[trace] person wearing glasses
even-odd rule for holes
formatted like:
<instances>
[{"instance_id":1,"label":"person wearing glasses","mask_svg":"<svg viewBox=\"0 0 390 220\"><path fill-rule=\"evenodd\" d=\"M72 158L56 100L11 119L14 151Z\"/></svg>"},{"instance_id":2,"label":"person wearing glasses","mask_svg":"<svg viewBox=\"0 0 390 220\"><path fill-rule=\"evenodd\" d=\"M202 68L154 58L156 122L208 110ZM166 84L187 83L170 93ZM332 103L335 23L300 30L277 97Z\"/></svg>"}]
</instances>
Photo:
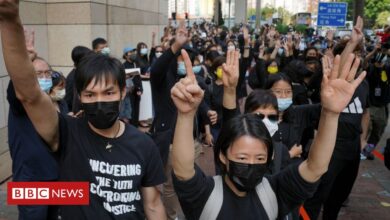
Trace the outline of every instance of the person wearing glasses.
<instances>
[{"instance_id":1,"label":"person wearing glasses","mask_svg":"<svg viewBox=\"0 0 390 220\"><path fill-rule=\"evenodd\" d=\"M288 147L293 157L300 158L302 153L307 153L309 149L302 149L301 140L305 129L318 123L321 110L321 104L305 105L293 105L293 94L292 83L289 77L283 73L278 73L273 75L270 75L267 81L266 88L270 90L276 96L278 105L279 117L278 130L273 137L273 140L281 142ZM317 128L317 125L313 126Z\"/></svg>"},{"instance_id":2,"label":"person wearing glasses","mask_svg":"<svg viewBox=\"0 0 390 220\"><path fill-rule=\"evenodd\" d=\"M271 91L258 89L251 92L247 98L245 105L245 113L252 113L258 116L262 121L266 127L272 138L276 131L277 133L279 120L277 100L275 96ZM272 159L273 159L270 165L270 173L274 174L278 173L290 164L290 157L293 158L297 154L295 149L291 149L290 152L286 146L281 142L273 140L274 151Z\"/></svg>"}]
</instances>

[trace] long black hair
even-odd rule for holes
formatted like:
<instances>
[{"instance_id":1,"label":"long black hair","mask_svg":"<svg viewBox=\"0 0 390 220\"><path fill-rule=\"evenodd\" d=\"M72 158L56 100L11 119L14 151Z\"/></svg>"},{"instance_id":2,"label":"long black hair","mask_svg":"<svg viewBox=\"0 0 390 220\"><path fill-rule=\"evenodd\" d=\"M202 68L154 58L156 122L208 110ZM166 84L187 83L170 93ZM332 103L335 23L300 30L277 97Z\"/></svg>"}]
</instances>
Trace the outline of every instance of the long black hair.
<instances>
[{"instance_id":1,"label":"long black hair","mask_svg":"<svg viewBox=\"0 0 390 220\"><path fill-rule=\"evenodd\" d=\"M291 89L292 87L292 82L290 78L284 73L278 72L280 73L274 74L269 75L266 86L266 89L271 89L274 84L279 81L284 81L291 85Z\"/></svg>"},{"instance_id":2,"label":"long black hair","mask_svg":"<svg viewBox=\"0 0 390 220\"><path fill-rule=\"evenodd\" d=\"M226 165L224 165L220 159L219 154L222 153L227 158L227 151L237 139L243 136L249 136L257 139L261 141L266 145L267 149L267 166L271 163L272 159L273 149L272 139L266 127L263 123L261 118L254 114L245 114L238 116L231 119L226 123L222 127L220 134L216 142L214 156L218 166L221 168L222 174L226 174Z\"/></svg>"}]
</instances>

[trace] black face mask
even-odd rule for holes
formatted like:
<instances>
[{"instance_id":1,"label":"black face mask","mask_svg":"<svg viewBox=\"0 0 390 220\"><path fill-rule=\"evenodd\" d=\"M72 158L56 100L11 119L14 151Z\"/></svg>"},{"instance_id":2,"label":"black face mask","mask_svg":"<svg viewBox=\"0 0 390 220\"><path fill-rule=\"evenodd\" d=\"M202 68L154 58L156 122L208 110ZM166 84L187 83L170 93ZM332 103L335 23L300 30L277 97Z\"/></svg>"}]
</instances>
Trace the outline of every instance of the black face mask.
<instances>
[{"instance_id":1,"label":"black face mask","mask_svg":"<svg viewBox=\"0 0 390 220\"><path fill-rule=\"evenodd\" d=\"M137 55L135 54L131 54L130 56L129 54L129 59L134 62L137 60Z\"/></svg>"},{"instance_id":2,"label":"black face mask","mask_svg":"<svg viewBox=\"0 0 390 220\"><path fill-rule=\"evenodd\" d=\"M229 168L228 175L230 179L238 190L240 191L247 192L253 190L262 180L264 175L267 171L267 164L250 164L240 163L229 160Z\"/></svg>"},{"instance_id":3,"label":"black face mask","mask_svg":"<svg viewBox=\"0 0 390 220\"><path fill-rule=\"evenodd\" d=\"M102 102L86 103L82 103L82 106L85 113L87 119L95 128L100 129L107 129L113 126L119 115L119 111L120 101L114 101L110 102Z\"/></svg>"}]
</instances>

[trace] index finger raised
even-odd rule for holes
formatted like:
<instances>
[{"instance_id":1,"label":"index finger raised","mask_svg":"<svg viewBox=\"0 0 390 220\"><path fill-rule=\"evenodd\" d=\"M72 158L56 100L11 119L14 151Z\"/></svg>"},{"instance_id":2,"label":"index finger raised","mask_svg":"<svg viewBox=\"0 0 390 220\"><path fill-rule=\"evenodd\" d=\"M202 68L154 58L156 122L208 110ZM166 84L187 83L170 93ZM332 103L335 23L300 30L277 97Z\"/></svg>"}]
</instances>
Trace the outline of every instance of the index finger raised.
<instances>
[{"instance_id":1,"label":"index finger raised","mask_svg":"<svg viewBox=\"0 0 390 220\"><path fill-rule=\"evenodd\" d=\"M186 70L186 77L190 78L193 82L197 82L196 81L195 75L192 69L192 64L188 54L183 48L181 51L181 55L182 55Z\"/></svg>"}]
</instances>

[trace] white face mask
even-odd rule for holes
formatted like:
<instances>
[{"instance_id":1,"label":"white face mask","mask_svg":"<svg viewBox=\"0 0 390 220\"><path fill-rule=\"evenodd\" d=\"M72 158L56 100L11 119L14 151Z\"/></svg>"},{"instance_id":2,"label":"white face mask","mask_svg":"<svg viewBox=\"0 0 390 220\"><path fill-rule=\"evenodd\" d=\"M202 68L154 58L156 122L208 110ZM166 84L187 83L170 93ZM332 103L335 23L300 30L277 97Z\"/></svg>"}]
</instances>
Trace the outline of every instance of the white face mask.
<instances>
[{"instance_id":1,"label":"white face mask","mask_svg":"<svg viewBox=\"0 0 390 220\"><path fill-rule=\"evenodd\" d=\"M140 51L141 54L143 55L147 55L148 51L148 48L142 48Z\"/></svg>"},{"instance_id":2,"label":"white face mask","mask_svg":"<svg viewBox=\"0 0 390 220\"><path fill-rule=\"evenodd\" d=\"M65 89L61 89L63 90L58 90L51 96L52 100L56 101L60 101L61 100L65 97L66 93Z\"/></svg>"},{"instance_id":3,"label":"white face mask","mask_svg":"<svg viewBox=\"0 0 390 220\"><path fill-rule=\"evenodd\" d=\"M262 120L264 124L269 132L271 136L271 137L275 134L278 129L278 126L277 122L273 122L271 121L266 117Z\"/></svg>"},{"instance_id":4,"label":"white face mask","mask_svg":"<svg viewBox=\"0 0 390 220\"><path fill-rule=\"evenodd\" d=\"M107 55L108 56L109 55L111 51L109 47L104 47L101 51L101 52L103 55Z\"/></svg>"},{"instance_id":5,"label":"white face mask","mask_svg":"<svg viewBox=\"0 0 390 220\"><path fill-rule=\"evenodd\" d=\"M157 59L158 58L162 55L162 52L156 52L155 54Z\"/></svg>"}]
</instances>

